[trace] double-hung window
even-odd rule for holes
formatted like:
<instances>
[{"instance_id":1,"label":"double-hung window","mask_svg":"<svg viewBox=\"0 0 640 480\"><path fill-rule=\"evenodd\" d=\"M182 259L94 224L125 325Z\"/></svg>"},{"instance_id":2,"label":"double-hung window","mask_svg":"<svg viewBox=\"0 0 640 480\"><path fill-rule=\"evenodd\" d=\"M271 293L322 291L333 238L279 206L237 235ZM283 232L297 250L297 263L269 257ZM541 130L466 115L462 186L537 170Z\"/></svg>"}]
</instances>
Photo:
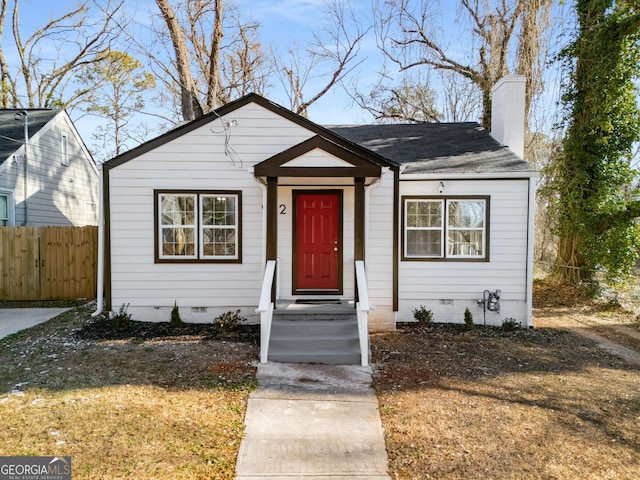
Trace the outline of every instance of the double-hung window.
<instances>
[{"instance_id":1,"label":"double-hung window","mask_svg":"<svg viewBox=\"0 0 640 480\"><path fill-rule=\"evenodd\" d=\"M156 223L157 227L156 260L161 262L170 261L241 262L241 237L240 233L241 219L241 193L226 191L199 192L156 191Z\"/></svg>"},{"instance_id":2,"label":"double-hung window","mask_svg":"<svg viewBox=\"0 0 640 480\"><path fill-rule=\"evenodd\" d=\"M444 210L444 200L415 199L405 201L405 257L430 258L439 258L443 256L444 236L443 220Z\"/></svg>"},{"instance_id":3,"label":"double-hung window","mask_svg":"<svg viewBox=\"0 0 640 480\"><path fill-rule=\"evenodd\" d=\"M488 215L489 197L474 198L462 197L455 198L403 197L403 260L471 260L488 261Z\"/></svg>"}]
</instances>

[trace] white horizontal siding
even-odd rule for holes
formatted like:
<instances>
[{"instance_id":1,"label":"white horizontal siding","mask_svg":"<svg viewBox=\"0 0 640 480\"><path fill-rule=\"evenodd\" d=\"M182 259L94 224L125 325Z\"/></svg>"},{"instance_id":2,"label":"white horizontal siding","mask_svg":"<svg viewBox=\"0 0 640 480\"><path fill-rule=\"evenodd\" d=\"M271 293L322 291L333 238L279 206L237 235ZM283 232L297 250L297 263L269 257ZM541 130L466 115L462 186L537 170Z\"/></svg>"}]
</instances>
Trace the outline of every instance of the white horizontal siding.
<instances>
[{"instance_id":1,"label":"white horizontal siding","mask_svg":"<svg viewBox=\"0 0 640 480\"><path fill-rule=\"evenodd\" d=\"M206 307L216 311L239 308L249 311L257 305L264 263L264 187L256 182L251 171L253 165L311 137L313 133L257 105L250 104L226 116L225 121L236 120L228 138L219 120L193 131L110 171L112 280L113 308L129 302L141 315L145 308L162 311L177 302L180 307ZM401 261L399 265L399 320L412 320L412 308L424 305L436 312L438 321L461 321L466 305L478 316L477 302L485 289L502 289L503 314L518 319L526 314L526 273L528 184L526 180L445 181L444 195L451 198L473 195L490 196L489 244L490 262L421 262ZM181 190L238 190L242 192L242 264L193 263L189 264L154 263L154 189ZM371 303L382 312L381 323L392 317L393 283L393 174L386 171L379 183L367 188L366 235L366 266ZM344 193L343 230L343 272L344 298L354 298L354 189L352 185L336 185L352 179L316 178L280 178L277 203L285 208L283 215L278 207L278 254L280 261L280 295L285 298L292 295L293 206L292 191L296 189L342 189ZM439 195L440 181L407 181L400 184L400 195ZM335 159L325 152L313 150L303 160L305 165L325 165ZM225 137L230 140L225 149Z\"/></svg>"},{"instance_id":2,"label":"white horizontal siding","mask_svg":"<svg viewBox=\"0 0 640 480\"><path fill-rule=\"evenodd\" d=\"M392 171L384 171L380 182L370 187L367 193L368 199L366 224L365 262L370 302L377 309L384 307L391 307L393 303L393 189L394 181Z\"/></svg>"},{"instance_id":3,"label":"white horizontal siding","mask_svg":"<svg viewBox=\"0 0 640 480\"><path fill-rule=\"evenodd\" d=\"M401 261L399 271L399 310L397 318L401 321L412 320L412 310L422 304L433 311L437 321L463 322L464 308L469 307L478 322L478 314L482 315L482 308L477 306L477 300L482 298L483 291L501 289L503 309L500 314L486 312L490 321L498 324L509 315L524 322L526 318L526 289L528 180L510 180L490 180L474 181L446 180L443 195L453 199L457 196L490 196L489 205L490 209L489 228L489 262L441 261ZM401 195L438 195L439 182L422 181L418 182L401 182ZM453 300L453 305L444 304L440 300Z\"/></svg>"},{"instance_id":4,"label":"white horizontal siding","mask_svg":"<svg viewBox=\"0 0 640 480\"><path fill-rule=\"evenodd\" d=\"M283 166L290 167L325 167L323 168L340 167L355 168L353 165L341 159L331 156L324 151L318 148L315 149L285 163Z\"/></svg>"},{"instance_id":5,"label":"white horizontal siding","mask_svg":"<svg viewBox=\"0 0 640 480\"><path fill-rule=\"evenodd\" d=\"M170 307L176 302L181 307L209 307L219 310L245 307L249 311L257 305L260 293L264 260L263 190L249 170L254 164L311 137L312 133L259 106L251 104L234 111L227 120L236 120L236 125L230 129L228 146L235 152L230 156L225 156L225 133L219 121L197 129L115 168L110 170L110 190L112 297L112 308L128 303L137 314L144 318L153 317L153 312L144 314L144 307ZM177 190L236 190L242 193L242 263L154 263L154 243L157 233L154 227L154 193L156 189Z\"/></svg>"},{"instance_id":6,"label":"white horizontal siding","mask_svg":"<svg viewBox=\"0 0 640 480\"><path fill-rule=\"evenodd\" d=\"M60 113L46 126L30 139L27 155L28 173L28 224L32 226L45 225L77 226L90 225L97 225L98 200L98 175L92 160L78 141L73 129L67 122L64 114ZM14 194L16 225L23 225L25 221L24 194L24 153L20 148L19 163L12 163L2 175L11 181ZM61 134L66 134L69 158L68 165L61 165ZM95 205L93 209L85 210L85 202Z\"/></svg>"}]
</instances>

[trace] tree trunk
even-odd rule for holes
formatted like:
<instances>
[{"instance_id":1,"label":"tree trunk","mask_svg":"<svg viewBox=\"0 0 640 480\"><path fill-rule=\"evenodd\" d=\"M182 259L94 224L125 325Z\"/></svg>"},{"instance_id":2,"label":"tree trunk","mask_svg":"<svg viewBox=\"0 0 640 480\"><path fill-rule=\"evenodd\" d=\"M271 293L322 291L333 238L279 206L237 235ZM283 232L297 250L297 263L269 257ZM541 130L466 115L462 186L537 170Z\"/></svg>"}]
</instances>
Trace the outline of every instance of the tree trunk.
<instances>
[{"instance_id":1,"label":"tree trunk","mask_svg":"<svg viewBox=\"0 0 640 480\"><path fill-rule=\"evenodd\" d=\"M580 239L576 236L570 235L568 236L560 236L558 240L557 255L552 276L557 281L564 284L578 284L583 279L581 273L584 266L584 259L580 253Z\"/></svg>"},{"instance_id":2,"label":"tree trunk","mask_svg":"<svg viewBox=\"0 0 640 480\"><path fill-rule=\"evenodd\" d=\"M223 28L222 24L223 18L223 0L215 0L215 12L214 27L212 35L210 58L209 59L209 81L206 107L208 111L213 111L220 102L220 57L221 43L223 36Z\"/></svg>"},{"instance_id":3,"label":"tree trunk","mask_svg":"<svg viewBox=\"0 0 640 480\"><path fill-rule=\"evenodd\" d=\"M8 67L1 43L0 44L0 108L10 108L10 101L9 97L10 91L10 83ZM7 8L7 0L0 0L0 41L3 38L5 21Z\"/></svg>"},{"instance_id":4,"label":"tree trunk","mask_svg":"<svg viewBox=\"0 0 640 480\"><path fill-rule=\"evenodd\" d=\"M181 103L183 118L186 121L190 121L203 115L203 110L199 102L194 80L190 68L188 51L183 32L168 0L155 0L158 6L164 19L170 34L176 58L176 65L179 77L181 93Z\"/></svg>"}]
</instances>

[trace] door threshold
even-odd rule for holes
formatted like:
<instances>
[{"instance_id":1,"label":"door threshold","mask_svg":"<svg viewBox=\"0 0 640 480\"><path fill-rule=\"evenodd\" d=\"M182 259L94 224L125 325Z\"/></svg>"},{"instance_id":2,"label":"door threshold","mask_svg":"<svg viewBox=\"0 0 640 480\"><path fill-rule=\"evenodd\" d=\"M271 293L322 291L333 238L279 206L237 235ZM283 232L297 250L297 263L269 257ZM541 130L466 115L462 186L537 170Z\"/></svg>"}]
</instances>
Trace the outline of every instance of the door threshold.
<instances>
[{"instance_id":1,"label":"door threshold","mask_svg":"<svg viewBox=\"0 0 640 480\"><path fill-rule=\"evenodd\" d=\"M339 299L296 299L295 302L296 304L327 305L339 305L343 302Z\"/></svg>"}]
</instances>

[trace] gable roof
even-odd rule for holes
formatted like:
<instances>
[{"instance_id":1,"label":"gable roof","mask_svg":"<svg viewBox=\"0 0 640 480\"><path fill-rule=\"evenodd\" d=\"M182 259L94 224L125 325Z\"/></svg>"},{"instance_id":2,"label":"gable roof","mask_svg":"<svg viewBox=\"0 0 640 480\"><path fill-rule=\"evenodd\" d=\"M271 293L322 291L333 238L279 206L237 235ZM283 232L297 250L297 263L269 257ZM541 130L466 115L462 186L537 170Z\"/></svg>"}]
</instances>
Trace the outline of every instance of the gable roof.
<instances>
[{"instance_id":1,"label":"gable roof","mask_svg":"<svg viewBox=\"0 0 640 480\"><path fill-rule=\"evenodd\" d=\"M21 117L16 120L16 115L23 111L27 111L28 123L28 134L30 138L54 118L61 111L49 109L0 109L0 165L3 163L21 147L24 143L24 121Z\"/></svg>"},{"instance_id":2,"label":"gable roof","mask_svg":"<svg viewBox=\"0 0 640 480\"><path fill-rule=\"evenodd\" d=\"M103 164L108 169L116 167L205 125L250 103L255 103L278 115L295 123L338 145L353 151L358 154L369 158L377 164L383 166L398 166L395 162L385 158L370 150L350 141L294 112L275 103L255 93L250 93L198 118L175 128L126 152L109 160Z\"/></svg>"},{"instance_id":3,"label":"gable roof","mask_svg":"<svg viewBox=\"0 0 640 480\"><path fill-rule=\"evenodd\" d=\"M507 147L500 144L483 128L476 122L407 124L321 126L255 93L250 93L197 119L179 126L104 163L107 169L116 167L207 124L250 103L255 103L309 130L321 138L380 166L396 167L404 166L403 174L453 174L464 173L489 174L494 173L535 174L536 170Z\"/></svg>"},{"instance_id":4,"label":"gable roof","mask_svg":"<svg viewBox=\"0 0 640 480\"><path fill-rule=\"evenodd\" d=\"M483 128L475 122L458 123L391 124L375 125L329 126L330 130L388 159L404 166L403 174L484 173L513 173L520 172L535 173L535 169L505 146L501 145Z\"/></svg>"},{"instance_id":5,"label":"gable roof","mask_svg":"<svg viewBox=\"0 0 640 480\"><path fill-rule=\"evenodd\" d=\"M295 166L286 166L288 162L314 150L319 149L332 155L346 162L350 166L331 166L330 176L337 177L355 177L380 176L381 168L370 155L363 155L345 147L332 142L323 137L317 135L255 165L254 170L255 174L259 176L328 176L326 168L320 167L307 167L299 168Z\"/></svg>"}]
</instances>

